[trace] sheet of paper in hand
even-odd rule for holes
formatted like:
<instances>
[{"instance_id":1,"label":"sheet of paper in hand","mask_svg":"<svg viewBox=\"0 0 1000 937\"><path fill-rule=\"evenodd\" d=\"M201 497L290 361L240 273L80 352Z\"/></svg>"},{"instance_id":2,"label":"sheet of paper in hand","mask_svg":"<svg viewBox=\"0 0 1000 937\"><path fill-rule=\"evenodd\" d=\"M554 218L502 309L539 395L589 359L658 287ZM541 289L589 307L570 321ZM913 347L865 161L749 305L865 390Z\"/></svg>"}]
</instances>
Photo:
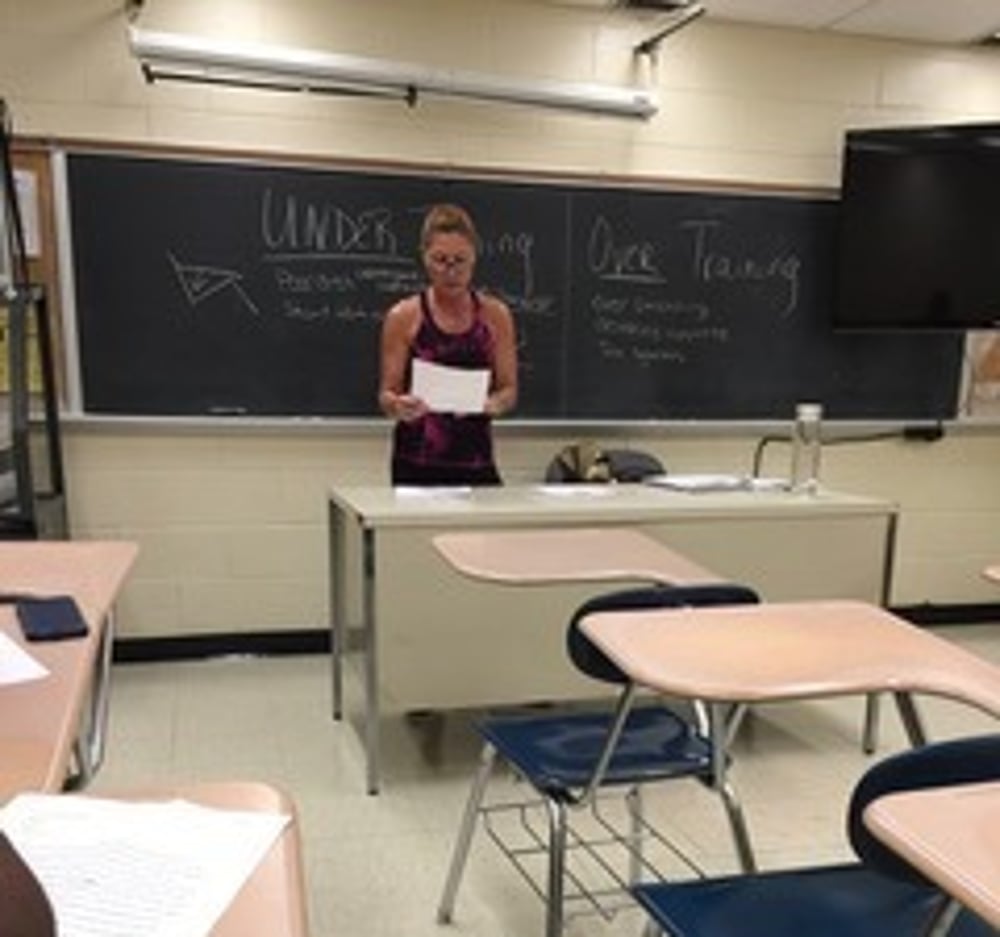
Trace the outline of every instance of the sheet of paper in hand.
<instances>
[{"instance_id":1,"label":"sheet of paper in hand","mask_svg":"<svg viewBox=\"0 0 1000 937\"><path fill-rule=\"evenodd\" d=\"M488 369L465 369L446 366L417 359L412 362L412 379L410 393L424 400L433 412L482 413L485 407L490 375Z\"/></svg>"}]
</instances>

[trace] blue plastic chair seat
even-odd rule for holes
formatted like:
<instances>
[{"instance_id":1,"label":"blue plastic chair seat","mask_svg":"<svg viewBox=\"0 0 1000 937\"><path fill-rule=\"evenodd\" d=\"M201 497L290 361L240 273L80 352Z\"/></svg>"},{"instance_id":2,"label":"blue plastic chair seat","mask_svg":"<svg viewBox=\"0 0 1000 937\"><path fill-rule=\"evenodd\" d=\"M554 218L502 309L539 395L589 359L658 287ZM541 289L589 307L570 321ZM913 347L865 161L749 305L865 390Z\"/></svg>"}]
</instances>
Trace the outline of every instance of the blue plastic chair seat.
<instances>
[{"instance_id":1,"label":"blue plastic chair seat","mask_svg":"<svg viewBox=\"0 0 1000 937\"><path fill-rule=\"evenodd\" d=\"M607 713L561 712L549 716L533 716L526 718L497 718L483 721L478 727L485 739L525 777L541 791L550 794L587 785L607 737L611 720ZM697 734L691 725L665 706L638 706L630 712L620 741L610 761L602 785L633 784L662 779L697 776L710 779L712 767L711 748L707 740Z\"/></svg>"},{"instance_id":2,"label":"blue plastic chair seat","mask_svg":"<svg viewBox=\"0 0 1000 937\"><path fill-rule=\"evenodd\" d=\"M668 937L924 937L947 898L915 869L881 843L864 824L864 809L875 799L895 792L995 780L1000 772L1000 734L947 741L902 752L871 766L854 788L848 806L847 827L849 839L861 863L792 869L671 884L665 883L634 886L633 893ZM948 937L996 937L997 931L968 910L961 910L948 931Z\"/></svg>"},{"instance_id":3,"label":"blue plastic chair seat","mask_svg":"<svg viewBox=\"0 0 1000 937\"><path fill-rule=\"evenodd\" d=\"M633 879L619 874L606 860L607 832L631 862L642 861L641 843L650 828L643 818L638 786L655 781L686 777L712 786L721 799L742 868L754 868L752 851L738 799L726 779L714 777L721 768L718 754L713 758L712 742L682 715L661 704L633 705L636 690L627 676L585 636L578 625L586 615L599 612L759 602L756 592L746 587L722 582L683 586L646 586L596 595L576 608L566 630L567 653L577 671L601 683L622 687L616 708L600 712L565 708L485 719L476 726L485 743L463 815L438 911L439 922L452 922L455 900L479 816L487 816L492 808L483 804L495 763L505 763L518 773L544 802L547 831L544 839L532 829L529 833L549 859L543 887L521 861L530 848L507 846L492 828L491 835L546 902L545 937L563 937L564 905L569 897L586 899L587 911L612 916ZM620 834L604 824L599 840L573 830L573 845L577 856L587 849L603 871L601 888L567 870L570 808L594 807L598 791L613 786L626 793L631 820L629 833ZM503 806L527 807L528 800Z\"/></svg>"},{"instance_id":4,"label":"blue plastic chair seat","mask_svg":"<svg viewBox=\"0 0 1000 937\"><path fill-rule=\"evenodd\" d=\"M922 937L935 908L940 904L941 894L937 890L886 876L863 865L855 864L763 873L749 876L734 876L698 881L641 885L632 890L636 898L669 937ZM996 937L996 931L969 911L963 911L949 932L949 937Z\"/></svg>"}]
</instances>

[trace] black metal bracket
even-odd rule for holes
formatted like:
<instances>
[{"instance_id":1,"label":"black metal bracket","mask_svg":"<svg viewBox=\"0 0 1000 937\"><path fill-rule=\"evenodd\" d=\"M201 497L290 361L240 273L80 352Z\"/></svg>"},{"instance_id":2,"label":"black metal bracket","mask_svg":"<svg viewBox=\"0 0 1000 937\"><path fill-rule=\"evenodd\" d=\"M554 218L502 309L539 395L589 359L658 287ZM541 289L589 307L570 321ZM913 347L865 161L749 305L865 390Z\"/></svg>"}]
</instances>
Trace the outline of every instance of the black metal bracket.
<instances>
[{"instance_id":1,"label":"black metal bracket","mask_svg":"<svg viewBox=\"0 0 1000 937\"><path fill-rule=\"evenodd\" d=\"M633 47L634 54L653 56L664 39L701 17L707 11L702 3L691 3L673 8L680 13L675 16L662 28L655 33Z\"/></svg>"}]
</instances>

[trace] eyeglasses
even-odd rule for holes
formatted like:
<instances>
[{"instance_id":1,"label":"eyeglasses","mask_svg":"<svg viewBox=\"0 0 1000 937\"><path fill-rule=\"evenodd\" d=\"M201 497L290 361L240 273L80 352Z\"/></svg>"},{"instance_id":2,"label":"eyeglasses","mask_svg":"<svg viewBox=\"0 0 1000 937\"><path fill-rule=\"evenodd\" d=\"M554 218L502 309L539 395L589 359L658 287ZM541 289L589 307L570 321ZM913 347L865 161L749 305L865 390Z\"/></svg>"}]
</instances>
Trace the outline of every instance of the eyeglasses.
<instances>
[{"instance_id":1,"label":"eyeglasses","mask_svg":"<svg viewBox=\"0 0 1000 937\"><path fill-rule=\"evenodd\" d=\"M461 271L471 266L473 262L473 258L469 255L459 254L451 255L440 253L427 254L427 262L436 269L443 270L452 270Z\"/></svg>"}]
</instances>

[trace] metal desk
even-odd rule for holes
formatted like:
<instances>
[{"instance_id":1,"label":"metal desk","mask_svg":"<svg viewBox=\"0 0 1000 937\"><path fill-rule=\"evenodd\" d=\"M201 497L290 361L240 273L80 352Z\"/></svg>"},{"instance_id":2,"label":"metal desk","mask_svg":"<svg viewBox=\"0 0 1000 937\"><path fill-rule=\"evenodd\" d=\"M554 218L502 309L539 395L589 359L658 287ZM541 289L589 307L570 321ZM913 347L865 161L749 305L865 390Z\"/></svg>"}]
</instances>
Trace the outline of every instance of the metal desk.
<instances>
[{"instance_id":1,"label":"metal desk","mask_svg":"<svg viewBox=\"0 0 1000 937\"><path fill-rule=\"evenodd\" d=\"M564 667L561 627L543 627L546 622L562 625L568 613L592 592L594 582L504 591L501 584L476 583L456 577L431 542L436 535L452 531L533 528L629 527L637 529L723 577L752 586L768 600L842 596L883 603L888 599L894 553L897 508L891 502L825 491L813 496L778 491L676 492L648 485L514 486L484 489L395 489L384 487L335 487L330 490L329 511L333 710L336 719L344 715L342 666L348 637L351 600L358 606L363 694L361 713L369 792L377 792L380 780L378 724L382 711L486 705L530 700L576 698L594 689Z\"/></svg>"},{"instance_id":2,"label":"metal desk","mask_svg":"<svg viewBox=\"0 0 1000 937\"><path fill-rule=\"evenodd\" d=\"M0 802L19 790L59 791L68 783L85 784L97 769L103 757L108 678L113 637L112 606L138 553L135 544L120 542L94 542L34 541L0 543L0 592L40 595L72 594L89 626L87 637L56 642L25 642L18 626L13 605L0 605L0 629L20 644L51 673L39 680L0 687Z\"/></svg>"}]
</instances>

